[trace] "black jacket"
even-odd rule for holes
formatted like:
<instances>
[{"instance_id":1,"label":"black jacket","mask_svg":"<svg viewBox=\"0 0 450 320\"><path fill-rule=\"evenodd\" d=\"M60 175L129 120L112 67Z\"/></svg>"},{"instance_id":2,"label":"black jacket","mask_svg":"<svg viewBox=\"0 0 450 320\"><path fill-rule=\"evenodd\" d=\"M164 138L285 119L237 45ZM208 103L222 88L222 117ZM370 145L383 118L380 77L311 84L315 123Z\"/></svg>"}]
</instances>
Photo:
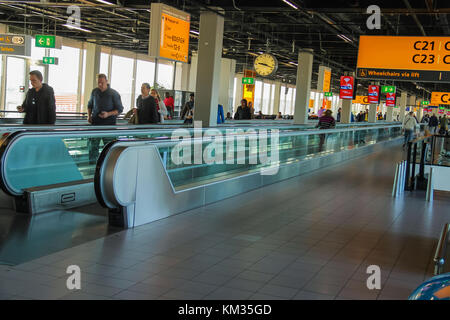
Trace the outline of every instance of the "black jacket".
<instances>
[{"instance_id":1,"label":"black jacket","mask_svg":"<svg viewBox=\"0 0 450 320\"><path fill-rule=\"evenodd\" d=\"M111 88L108 83L108 89L103 92L98 88L93 89L90 99L88 103L88 108L89 112L92 112L92 125L115 125L117 116L111 116L105 119L99 117L99 114L104 111L109 112L117 110L120 115L123 111L123 106L121 100L120 94L115 90Z\"/></svg>"},{"instance_id":2,"label":"black jacket","mask_svg":"<svg viewBox=\"0 0 450 320\"><path fill-rule=\"evenodd\" d=\"M137 103L136 103L138 115L138 118L139 124L149 124L158 123L160 120L160 116L158 112L157 113L157 108L155 99L151 96L144 98L143 99L141 95L137 98Z\"/></svg>"},{"instance_id":3,"label":"black jacket","mask_svg":"<svg viewBox=\"0 0 450 320\"><path fill-rule=\"evenodd\" d=\"M429 120L428 126L429 125L430 127L434 127L438 126L439 122L437 117L433 115L432 115Z\"/></svg>"},{"instance_id":4,"label":"black jacket","mask_svg":"<svg viewBox=\"0 0 450 320\"><path fill-rule=\"evenodd\" d=\"M251 109L248 107L243 108L242 106L239 106L237 109L235 116L234 115L235 120L250 120L251 118Z\"/></svg>"},{"instance_id":5,"label":"black jacket","mask_svg":"<svg viewBox=\"0 0 450 320\"><path fill-rule=\"evenodd\" d=\"M38 92L33 88L29 89L27 93L24 101L22 105L23 110L26 114L23 121L23 124L54 124L56 120L56 108L55 101L54 92L53 88L44 83L42 87Z\"/></svg>"}]
</instances>

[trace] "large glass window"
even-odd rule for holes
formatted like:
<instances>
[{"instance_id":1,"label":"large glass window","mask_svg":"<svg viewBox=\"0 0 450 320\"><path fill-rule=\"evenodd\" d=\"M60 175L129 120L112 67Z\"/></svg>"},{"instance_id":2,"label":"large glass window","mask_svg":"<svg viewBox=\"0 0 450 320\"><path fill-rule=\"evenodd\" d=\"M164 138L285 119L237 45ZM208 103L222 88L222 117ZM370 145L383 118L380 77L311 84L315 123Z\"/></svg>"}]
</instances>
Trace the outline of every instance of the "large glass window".
<instances>
[{"instance_id":1,"label":"large glass window","mask_svg":"<svg viewBox=\"0 0 450 320\"><path fill-rule=\"evenodd\" d=\"M109 54L105 53L101 53L100 60L100 62L99 73L107 75L108 79L109 77L109 71L108 73L109 67Z\"/></svg>"},{"instance_id":2,"label":"large glass window","mask_svg":"<svg viewBox=\"0 0 450 320\"><path fill-rule=\"evenodd\" d=\"M81 95L81 106L80 110L83 110L84 106L84 97L85 93L84 91L85 87L86 73L87 72L86 67L86 49L84 49L83 52L83 59L82 74L82 78L81 91L80 89ZM89 94L91 93L86 93Z\"/></svg>"},{"instance_id":3,"label":"large glass window","mask_svg":"<svg viewBox=\"0 0 450 320\"><path fill-rule=\"evenodd\" d=\"M22 105L25 95L24 91L27 90L21 90L21 87L25 86L25 59L21 58L11 57L7 57L6 84L5 110L10 111L17 111L17 106ZM17 117L17 114L7 114L6 117Z\"/></svg>"},{"instance_id":4,"label":"large glass window","mask_svg":"<svg viewBox=\"0 0 450 320\"><path fill-rule=\"evenodd\" d=\"M288 88L287 94L286 97L286 106L285 110L286 114L291 114L292 106L292 88Z\"/></svg>"},{"instance_id":5,"label":"large glass window","mask_svg":"<svg viewBox=\"0 0 450 320\"><path fill-rule=\"evenodd\" d=\"M174 68L173 63L167 64L158 63L158 69L157 82L160 87L171 90L173 86L173 76Z\"/></svg>"},{"instance_id":6,"label":"large glass window","mask_svg":"<svg viewBox=\"0 0 450 320\"><path fill-rule=\"evenodd\" d=\"M141 87L143 83L149 83L151 87L153 85L155 69L155 63L153 62L141 60L137 60L136 81L136 99L141 93Z\"/></svg>"},{"instance_id":7,"label":"large glass window","mask_svg":"<svg viewBox=\"0 0 450 320\"><path fill-rule=\"evenodd\" d=\"M256 81L255 84L255 90L254 95L255 93L254 104L254 112L256 113L260 111L262 106L261 105L262 89L262 85L263 85L261 81Z\"/></svg>"},{"instance_id":8,"label":"large glass window","mask_svg":"<svg viewBox=\"0 0 450 320\"><path fill-rule=\"evenodd\" d=\"M274 105L275 101L274 102L275 90L275 84L272 84L271 86L271 90L270 107L269 114L273 114L274 109Z\"/></svg>"},{"instance_id":9,"label":"large glass window","mask_svg":"<svg viewBox=\"0 0 450 320\"><path fill-rule=\"evenodd\" d=\"M269 112L270 96L271 92L270 94L271 85L267 83L264 83L263 96L263 101L262 106L263 104L262 113L264 114L268 114Z\"/></svg>"},{"instance_id":10,"label":"large glass window","mask_svg":"<svg viewBox=\"0 0 450 320\"><path fill-rule=\"evenodd\" d=\"M59 57L59 65L49 65L49 85L54 88L56 104L56 110L60 112L76 112L78 88L79 70L79 59L80 49L71 47L63 46L61 50L52 49L50 53L52 57Z\"/></svg>"},{"instance_id":11,"label":"large glass window","mask_svg":"<svg viewBox=\"0 0 450 320\"><path fill-rule=\"evenodd\" d=\"M294 87L293 91L293 95L292 104L291 110L289 114L292 115L294 115L295 111L295 107L296 95L296 90Z\"/></svg>"},{"instance_id":12,"label":"large glass window","mask_svg":"<svg viewBox=\"0 0 450 320\"><path fill-rule=\"evenodd\" d=\"M286 88L285 86L281 86L280 93L280 103L279 110L282 114L283 115L285 114L286 98Z\"/></svg>"},{"instance_id":13,"label":"large glass window","mask_svg":"<svg viewBox=\"0 0 450 320\"><path fill-rule=\"evenodd\" d=\"M234 80L233 98L233 108L232 110L236 107L238 103L237 101L238 97L236 95L237 88L238 82L238 78L235 77Z\"/></svg>"},{"instance_id":14,"label":"large glass window","mask_svg":"<svg viewBox=\"0 0 450 320\"><path fill-rule=\"evenodd\" d=\"M112 60L112 70L111 81L110 83L112 88L119 92L124 109L123 113L129 111L132 105L131 101L132 93L133 69L134 59L128 58L113 55Z\"/></svg>"}]
</instances>

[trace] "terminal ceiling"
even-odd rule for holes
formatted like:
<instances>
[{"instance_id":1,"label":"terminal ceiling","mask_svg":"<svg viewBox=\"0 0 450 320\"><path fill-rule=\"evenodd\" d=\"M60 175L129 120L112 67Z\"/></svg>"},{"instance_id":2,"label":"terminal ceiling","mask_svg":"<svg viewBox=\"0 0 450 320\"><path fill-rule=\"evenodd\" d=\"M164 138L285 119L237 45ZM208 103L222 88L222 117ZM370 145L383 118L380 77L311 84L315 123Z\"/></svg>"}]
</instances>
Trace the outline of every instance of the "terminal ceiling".
<instances>
[{"instance_id":1,"label":"terminal ceiling","mask_svg":"<svg viewBox=\"0 0 450 320\"><path fill-rule=\"evenodd\" d=\"M199 18L201 10L213 10L211 6L222 8L225 12L225 25L223 49L223 57L237 59L237 72L251 67L257 53L269 51L279 59L279 69L272 79L295 83L297 57L299 48L313 48L315 57L314 61L312 87L316 87L318 65L330 66L333 70L333 88L337 90L339 76L346 72L354 72L356 65L359 35L438 36L450 36L450 27L448 21L450 10L450 1L446 0L337 0L333 1L311 0L289 0L297 9L280 0L168 0L162 2L190 13L192 18L191 30L199 30ZM147 53L150 21L150 0L104 0L114 5L95 0L47 0L46 4L38 0L22 1L0 0L0 22L13 26L16 32L55 34L62 36L141 53ZM403 89L421 96L434 90L450 91L450 85L444 84L396 82ZM92 32L72 31L63 26L68 16L66 12L68 5L78 4L81 9L81 25ZM367 6L377 4L382 10L381 30L368 30L366 26L367 14ZM198 37L192 33L190 47L191 51L197 51ZM361 81L359 89L363 92L369 83Z\"/></svg>"}]
</instances>

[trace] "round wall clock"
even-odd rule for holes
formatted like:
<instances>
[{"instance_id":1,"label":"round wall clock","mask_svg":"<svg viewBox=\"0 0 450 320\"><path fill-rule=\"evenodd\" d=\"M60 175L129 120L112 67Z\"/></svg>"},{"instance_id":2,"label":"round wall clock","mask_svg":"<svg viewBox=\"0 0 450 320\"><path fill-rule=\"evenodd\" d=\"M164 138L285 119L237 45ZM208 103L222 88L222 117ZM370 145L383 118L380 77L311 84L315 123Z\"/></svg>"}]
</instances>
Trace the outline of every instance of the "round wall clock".
<instances>
[{"instance_id":1,"label":"round wall clock","mask_svg":"<svg viewBox=\"0 0 450 320\"><path fill-rule=\"evenodd\" d=\"M278 66L278 61L272 54L266 53L260 55L255 59L254 64L255 71L261 76L265 76L265 77L273 75L277 70Z\"/></svg>"}]
</instances>

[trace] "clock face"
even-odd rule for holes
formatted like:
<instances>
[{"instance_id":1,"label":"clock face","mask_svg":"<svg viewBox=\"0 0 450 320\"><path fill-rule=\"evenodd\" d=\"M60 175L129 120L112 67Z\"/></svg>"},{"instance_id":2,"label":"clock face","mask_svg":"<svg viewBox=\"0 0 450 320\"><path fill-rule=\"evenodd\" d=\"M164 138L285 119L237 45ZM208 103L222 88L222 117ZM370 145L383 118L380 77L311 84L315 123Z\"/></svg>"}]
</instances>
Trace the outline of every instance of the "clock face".
<instances>
[{"instance_id":1,"label":"clock face","mask_svg":"<svg viewBox=\"0 0 450 320\"><path fill-rule=\"evenodd\" d=\"M278 67L278 63L276 58L272 55L267 53L264 53L256 58L254 62L254 66L255 70L259 75L264 76L269 76L275 73Z\"/></svg>"}]
</instances>

